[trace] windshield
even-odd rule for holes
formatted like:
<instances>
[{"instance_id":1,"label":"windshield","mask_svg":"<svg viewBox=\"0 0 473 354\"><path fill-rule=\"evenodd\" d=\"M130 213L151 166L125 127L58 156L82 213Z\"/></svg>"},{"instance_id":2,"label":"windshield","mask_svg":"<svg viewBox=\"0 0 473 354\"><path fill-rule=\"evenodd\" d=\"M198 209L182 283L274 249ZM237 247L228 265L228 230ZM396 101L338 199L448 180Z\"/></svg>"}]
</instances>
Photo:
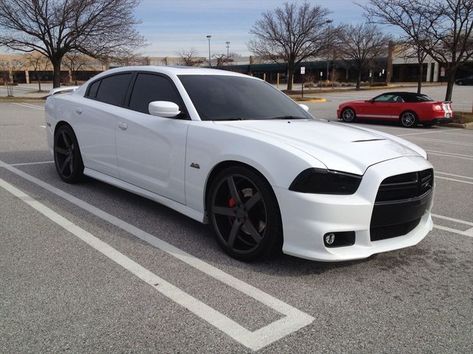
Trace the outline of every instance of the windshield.
<instances>
[{"instance_id":1,"label":"windshield","mask_svg":"<svg viewBox=\"0 0 473 354\"><path fill-rule=\"evenodd\" d=\"M280 91L263 81L243 77L219 75L180 75L179 78L190 97L199 115L202 120L257 120L280 119L306 119L313 117L306 112L297 104Z\"/></svg>"}]
</instances>

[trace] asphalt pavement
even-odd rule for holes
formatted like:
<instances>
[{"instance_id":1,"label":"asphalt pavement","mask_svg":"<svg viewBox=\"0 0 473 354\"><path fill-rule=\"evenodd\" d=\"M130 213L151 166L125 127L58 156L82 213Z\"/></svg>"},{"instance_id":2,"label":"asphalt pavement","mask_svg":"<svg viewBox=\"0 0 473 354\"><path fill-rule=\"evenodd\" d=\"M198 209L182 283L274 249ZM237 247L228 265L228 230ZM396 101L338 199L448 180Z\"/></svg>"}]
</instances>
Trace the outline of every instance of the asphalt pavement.
<instances>
[{"instance_id":1,"label":"asphalt pavement","mask_svg":"<svg viewBox=\"0 0 473 354\"><path fill-rule=\"evenodd\" d=\"M263 353L297 352L306 353L341 352L436 352L473 352L473 131L443 127L405 129L396 125L358 124L400 136L425 148L436 170L433 231L417 246L374 256L362 261L327 264L283 256L274 260L247 264L229 258L217 247L209 228L156 203L89 178L76 185L64 184L57 175L46 145L43 104L30 103L0 103L0 182L0 352L178 352L243 353L257 350ZM314 116L334 119L334 107L355 93L327 93L328 102L309 105ZM468 105L473 93L456 89L459 104ZM377 92L362 92L370 96Z\"/></svg>"}]
</instances>

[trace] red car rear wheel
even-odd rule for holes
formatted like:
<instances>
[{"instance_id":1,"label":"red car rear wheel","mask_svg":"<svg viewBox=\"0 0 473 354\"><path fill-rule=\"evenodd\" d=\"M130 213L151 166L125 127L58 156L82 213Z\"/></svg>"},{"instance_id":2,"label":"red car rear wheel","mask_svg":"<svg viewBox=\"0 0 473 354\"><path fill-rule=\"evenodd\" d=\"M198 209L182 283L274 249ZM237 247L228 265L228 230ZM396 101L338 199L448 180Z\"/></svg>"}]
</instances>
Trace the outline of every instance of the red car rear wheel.
<instances>
[{"instance_id":1,"label":"red car rear wheel","mask_svg":"<svg viewBox=\"0 0 473 354\"><path fill-rule=\"evenodd\" d=\"M405 111L407 112L403 112L400 117L400 121L402 125L403 126L407 128L415 127L417 124L417 117L415 113L411 111Z\"/></svg>"}]
</instances>

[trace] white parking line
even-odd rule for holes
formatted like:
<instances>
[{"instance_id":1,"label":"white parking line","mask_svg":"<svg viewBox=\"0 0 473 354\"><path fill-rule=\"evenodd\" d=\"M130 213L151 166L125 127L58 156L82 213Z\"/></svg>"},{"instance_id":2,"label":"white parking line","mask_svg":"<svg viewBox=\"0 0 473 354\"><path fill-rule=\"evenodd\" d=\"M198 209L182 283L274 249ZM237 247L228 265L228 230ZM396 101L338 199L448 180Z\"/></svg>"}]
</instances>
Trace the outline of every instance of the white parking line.
<instances>
[{"instance_id":1,"label":"white parking line","mask_svg":"<svg viewBox=\"0 0 473 354\"><path fill-rule=\"evenodd\" d=\"M53 161L40 161L36 162L31 162L19 163L15 163L9 164L12 166L27 166L31 165L46 164L50 164L55 162Z\"/></svg>"},{"instance_id":2,"label":"white parking line","mask_svg":"<svg viewBox=\"0 0 473 354\"><path fill-rule=\"evenodd\" d=\"M462 142L449 141L437 139L433 139L421 137L413 137L413 139L415 139L419 140L423 142L425 141L426 142L438 143L454 145L458 146L469 147L473 147L473 144Z\"/></svg>"},{"instance_id":3,"label":"white parking line","mask_svg":"<svg viewBox=\"0 0 473 354\"><path fill-rule=\"evenodd\" d=\"M37 105L30 104L24 103L12 103L12 104L23 107L32 109L44 111L44 107Z\"/></svg>"},{"instance_id":4,"label":"white parking line","mask_svg":"<svg viewBox=\"0 0 473 354\"><path fill-rule=\"evenodd\" d=\"M397 136L402 137L409 136L424 135L433 134L444 133L449 132L445 129L440 129L442 130L431 131L425 132L409 133L397 135Z\"/></svg>"},{"instance_id":5,"label":"white parking line","mask_svg":"<svg viewBox=\"0 0 473 354\"><path fill-rule=\"evenodd\" d=\"M473 185L473 182L471 181L466 181L453 178L446 177L440 176L435 176L435 179L438 179L452 181L466 184L470 184Z\"/></svg>"},{"instance_id":6,"label":"white parking line","mask_svg":"<svg viewBox=\"0 0 473 354\"><path fill-rule=\"evenodd\" d=\"M435 174L439 174L448 176L457 177L465 179L469 179L473 180L473 177L466 176L454 174L444 172L440 171L435 171Z\"/></svg>"},{"instance_id":7,"label":"white parking line","mask_svg":"<svg viewBox=\"0 0 473 354\"><path fill-rule=\"evenodd\" d=\"M450 217L440 215L436 214L432 214L433 217L450 221L458 223L467 225L469 226L473 226L473 222L463 220Z\"/></svg>"},{"instance_id":8,"label":"white parking line","mask_svg":"<svg viewBox=\"0 0 473 354\"><path fill-rule=\"evenodd\" d=\"M440 225L434 225L434 228L458 234L464 236L466 236L473 237L473 228L463 231Z\"/></svg>"},{"instance_id":9,"label":"white parking line","mask_svg":"<svg viewBox=\"0 0 473 354\"><path fill-rule=\"evenodd\" d=\"M264 327L252 332L204 304L205 308L187 303L189 294L173 297L173 293L169 292L171 284L167 284L164 289L168 289L163 294L171 298L234 339L252 350L258 350L312 323L315 318L276 298L249 284L242 281L203 261L155 236L144 231L90 204L36 178L0 160L0 166L17 175L37 185L104 220L169 254L198 270L237 290L284 315L284 317ZM77 227L66 220L73 230Z\"/></svg>"},{"instance_id":10,"label":"white parking line","mask_svg":"<svg viewBox=\"0 0 473 354\"><path fill-rule=\"evenodd\" d=\"M473 237L473 227L470 228L466 230L459 230L444 226L435 224L434 227L438 229L451 232L465 236ZM445 216L440 215L436 214L432 214L433 217L458 223L470 226L473 226L473 222L463 220Z\"/></svg>"},{"instance_id":11,"label":"white parking line","mask_svg":"<svg viewBox=\"0 0 473 354\"><path fill-rule=\"evenodd\" d=\"M473 160L473 155L467 155L452 153L448 153L439 151L431 150L426 150L426 153L427 151L429 155L439 156L450 157L461 159L469 160Z\"/></svg>"}]
</instances>

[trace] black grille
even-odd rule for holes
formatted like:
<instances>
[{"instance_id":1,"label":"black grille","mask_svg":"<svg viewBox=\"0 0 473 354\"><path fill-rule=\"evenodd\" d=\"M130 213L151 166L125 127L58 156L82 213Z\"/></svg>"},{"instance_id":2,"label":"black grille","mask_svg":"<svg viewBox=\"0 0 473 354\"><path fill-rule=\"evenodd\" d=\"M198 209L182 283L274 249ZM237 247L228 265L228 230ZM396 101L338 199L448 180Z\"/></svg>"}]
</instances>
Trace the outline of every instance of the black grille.
<instances>
[{"instance_id":1,"label":"black grille","mask_svg":"<svg viewBox=\"0 0 473 354\"><path fill-rule=\"evenodd\" d=\"M370 233L371 241L376 241L396 237L403 235L405 235L414 229L419 223L421 219L417 217L417 219L405 223L385 226L371 228Z\"/></svg>"},{"instance_id":2,"label":"black grille","mask_svg":"<svg viewBox=\"0 0 473 354\"><path fill-rule=\"evenodd\" d=\"M432 188L433 184L433 169L428 169L423 171L403 174L386 178L381 184L376 197L376 202L401 200L418 197L424 194Z\"/></svg>"},{"instance_id":3,"label":"black grille","mask_svg":"<svg viewBox=\"0 0 473 354\"><path fill-rule=\"evenodd\" d=\"M376 241L401 236L406 234L413 230L419 223L421 218L431 201L434 175L432 169L427 169L422 171L402 174L386 178L381 184L378 191L371 220L370 235L372 241Z\"/></svg>"}]
</instances>

